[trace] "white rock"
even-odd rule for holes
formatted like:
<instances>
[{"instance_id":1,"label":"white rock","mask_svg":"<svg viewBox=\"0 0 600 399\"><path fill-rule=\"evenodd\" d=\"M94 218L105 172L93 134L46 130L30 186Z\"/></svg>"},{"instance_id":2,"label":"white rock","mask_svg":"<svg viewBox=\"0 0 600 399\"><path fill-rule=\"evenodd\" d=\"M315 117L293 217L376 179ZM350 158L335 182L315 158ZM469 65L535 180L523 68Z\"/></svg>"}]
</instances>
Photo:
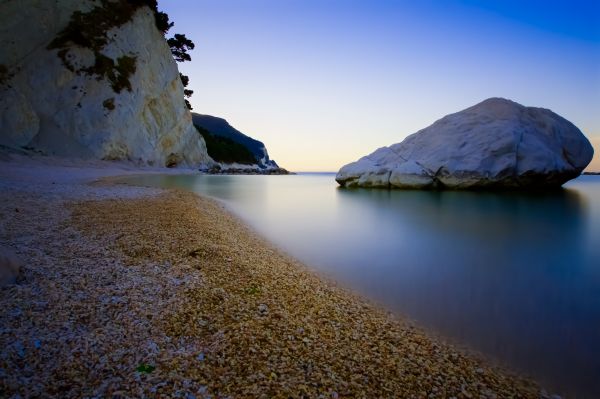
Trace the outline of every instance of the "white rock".
<instances>
[{"instance_id":1,"label":"white rock","mask_svg":"<svg viewBox=\"0 0 600 399\"><path fill-rule=\"evenodd\" d=\"M432 177L428 175L421 166L414 161L410 160L400 164L395 168L394 168L390 174L389 183L394 186L400 188L426 188L433 183Z\"/></svg>"},{"instance_id":2,"label":"white rock","mask_svg":"<svg viewBox=\"0 0 600 399\"><path fill-rule=\"evenodd\" d=\"M191 124L191 115L184 103L183 89L176 65L166 41L155 25L153 12L145 6L137 10L130 21L108 32L109 43L100 50L102 54L113 59L126 55L136 57L136 72L129 78L132 90L123 89L117 94L107 80L69 70L57 55L58 50L48 50L48 45L67 25L74 11L89 11L97 2L90 0L20 0L0 3L0 63L6 72L0 87L0 144L14 147L29 146L62 156L105 159L126 159L162 166L172 162L194 166L213 162L207 154L204 141ZM68 53L73 63L82 66L92 65L95 58L90 50L72 45ZM106 108L105 101L114 102L114 109Z\"/></svg>"},{"instance_id":3,"label":"white rock","mask_svg":"<svg viewBox=\"0 0 600 399\"><path fill-rule=\"evenodd\" d=\"M460 112L446 116L425 129L409 136L400 143L378 149L371 154L341 168L336 177L339 184L346 187L439 188L461 189L482 188L515 188L556 187L579 175L592 159L593 148L581 131L570 122L549 110L541 108L526 107L506 99L492 98Z\"/></svg>"}]
</instances>

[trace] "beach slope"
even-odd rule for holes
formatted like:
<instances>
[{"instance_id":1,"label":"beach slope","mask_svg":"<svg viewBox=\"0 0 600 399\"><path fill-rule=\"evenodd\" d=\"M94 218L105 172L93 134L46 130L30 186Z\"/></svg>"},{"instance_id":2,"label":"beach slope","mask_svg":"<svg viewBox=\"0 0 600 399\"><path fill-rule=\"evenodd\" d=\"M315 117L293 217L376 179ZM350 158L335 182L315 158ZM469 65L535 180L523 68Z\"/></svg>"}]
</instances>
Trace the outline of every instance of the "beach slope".
<instances>
[{"instance_id":1,"label":"beach slope","mask_svg":"<svg viewBox=\"0 0 600 399\"><path fill-rule=\"evenodd\" d=\"M319 276L271 246L216 202L187 192L130 187L98 178L136 172L128 168L41 164L20 166L14 162L3 162L0 171L0 244L10 247L24 263L18 283L0 290L0 397L210 397L321 397L492 398L544 396L536 384L501 370L425 334L421 330Z\"/></svg>"}]
</instances>

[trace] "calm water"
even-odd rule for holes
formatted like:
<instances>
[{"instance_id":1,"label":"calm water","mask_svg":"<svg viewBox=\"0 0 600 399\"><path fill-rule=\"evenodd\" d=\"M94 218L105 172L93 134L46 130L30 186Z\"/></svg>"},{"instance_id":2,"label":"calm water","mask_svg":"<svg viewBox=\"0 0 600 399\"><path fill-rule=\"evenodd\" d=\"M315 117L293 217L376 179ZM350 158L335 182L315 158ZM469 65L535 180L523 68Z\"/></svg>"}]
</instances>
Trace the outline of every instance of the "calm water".
<instances>
[{"instance_id":1,"label":"calm water","mask_svg":"<svg viewBox=\"0 0 600 399\"><path fill-rule=\"evenodd\" d=\"M185 188L223 200L237 214L270 240L297 258L431 330L534 377L545 386L571 396L600 398L600 176L583 176L567 184L563 191L547 194L394 191L338 188L333 174L303 174L294 176L152 176L135 178L135 184Z\"/></svg>"}]
</instances>

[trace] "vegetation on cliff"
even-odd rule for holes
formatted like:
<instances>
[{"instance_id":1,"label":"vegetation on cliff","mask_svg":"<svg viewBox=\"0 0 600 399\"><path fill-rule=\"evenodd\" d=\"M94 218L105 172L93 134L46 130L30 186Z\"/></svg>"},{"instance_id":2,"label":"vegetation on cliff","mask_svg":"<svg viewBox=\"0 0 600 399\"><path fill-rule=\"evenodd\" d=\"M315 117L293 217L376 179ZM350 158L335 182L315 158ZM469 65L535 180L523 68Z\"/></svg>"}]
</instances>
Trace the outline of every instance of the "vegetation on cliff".
<instances>
[{"instance_id":1,"label":"vegetation on cliff","mask_svg":"<svg viewBox=\"0 0 600 399\"><path fill-rule=\"evenodd\" d=\"M48 46L48 49L58 49L58 55L66 68L76 73L83 73L95 77L99 80L104 79L108 80L116 93L120 93L124 89L131 90L130 76L134 74L136 69L136 58L134 54L125 55L114 60L101 52L109 42L108 31L113 28L119 27L130 21L136 10L142 5L138 2L102 0L100 4L87 12L76 11L72 15L68 24ZM93 52L95 61L92 66L82 67L76 64L70 51L73 46L89 49Z\"/></svg>"},{"instance_id":2,"label":"vegetation on cliff","mask_svg":"<svg viewBox=\"0 0 600 399\"><path fill-rule=\"evenodd\" d=\"M131 91L130 77L136 72L136 56L132 53L113 59L102 53L103 48L111 41L107 33L113 28L117 28L130 21L137 10L141 7L148 7L153 11L157 28L164 36L174 24L170 22L167 14L158 10L157 0L101 0L99 4L86 12L77 11L73 13L68 24L46 48L51 49L58 49L58 55L66 68L76 73L92 76L99 80L105 79L110 83L113 90L118 93L125 89ZM187 51L194 48L194 43L182 34L177 34L167 40L174 58L179 62L192 60ZM70 53L73 46L91 50L94 55L94 65L84 67L77 64L74 56ZM189 83L189 77L180 74L181 80L184 87ZM190 97L194 91L184 89L184 97ZM190 103L185 99L186 105L191 109Z\"/></svg>"},{"instance_id":3,"label":"vegetation on cliff","mask_svg":"<svg viewBox=\"0 0 600 399\"><path fill-rule=\"evenodd\" d=\"M199 126L195 125L196 128L205 140L208 154L214 161L228 164L235 163L250 165L255 164L256 160L253 154L244 146L228 138L215 135L206 129Z\"/></svg>"}]
</instances>

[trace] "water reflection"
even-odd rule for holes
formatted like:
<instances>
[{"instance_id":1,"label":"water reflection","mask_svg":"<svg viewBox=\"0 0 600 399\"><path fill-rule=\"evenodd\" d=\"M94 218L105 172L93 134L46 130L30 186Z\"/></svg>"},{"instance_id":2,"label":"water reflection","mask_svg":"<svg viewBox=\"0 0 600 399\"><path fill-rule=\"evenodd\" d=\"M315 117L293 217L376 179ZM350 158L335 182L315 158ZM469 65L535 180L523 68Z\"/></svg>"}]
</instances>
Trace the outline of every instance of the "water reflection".
<instances>
[{"instance_id":1,"label":"water reflection","mask_svg":"<svg viewBox=\"0 0 600 399\"><path fill-rule=\"evenodd\" d=\"M599 393L597 379L600 374L600 302L598 273L589 273L592 260L586 256L586 225L589 221L585 197L575 190L566 190L548 195L447 192L397 192L358 190L339 190L341 207L362 218L360 224L370 226L374 243L367 252L383 254L376 261L376 271L364 266L375 263L361 258L361 264L351 262L353 283L394 309L411 316L421 323L498 359L533 374L551 386L559 385L568 392L587 392L595 396ZM357 210L366 207L366 203L373 205L367 213L358 214ZM404 234L394 234L400 228Z\"/></svg>"},{"instance_id":2,"label":"water reflection","mask_svg":"<svg viewBox=\"0 0 600 399\"><path fill-rule=\"evenodd\" d=\"M134 183L186 188L223 200L239 215L269 239L296 257L433 330L534 376L546 386L585 397L600 397L600 285L600 178L582 177L559 192L540 194L401 191L337 189L331 175L289 176L149 176L138 178Z\"/></svg>"}]
</instances>

